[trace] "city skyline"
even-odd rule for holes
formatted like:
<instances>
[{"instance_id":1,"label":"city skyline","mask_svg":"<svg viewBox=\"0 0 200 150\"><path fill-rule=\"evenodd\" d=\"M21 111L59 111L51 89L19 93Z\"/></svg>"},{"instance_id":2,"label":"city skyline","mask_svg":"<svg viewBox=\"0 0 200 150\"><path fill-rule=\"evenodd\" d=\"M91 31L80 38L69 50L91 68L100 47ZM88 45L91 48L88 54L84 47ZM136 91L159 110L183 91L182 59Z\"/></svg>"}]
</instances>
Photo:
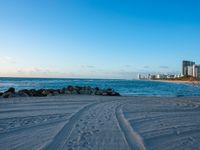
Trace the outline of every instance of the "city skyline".
<instances>
[{"instance_id":1,"label":"city skyline","mask_svg":"<svg viewBox=\"0 0 200 150\"><path fill-rule=\"evenodd\" d=\"M199 11L200 2L196 0L189 1L183 0L170 0L166 2L157 0L152 2L147 0L137 1L119 1L109 0L95 1L89 0L83 1L79 0L59 1L49 1L45 0L41 1L9 0L7 1L0 1L0 28L1 32L0 37L0 76L5 77L54 77L69 78L73 77L78 78L119 78L128 79L137 78L137 73L181 73L181 60L191 60L200 63L199 57L200 55L200 9Z\"/></svg>"},{"instance_id":2,"label":"city skyline","mask_svg":"<svg viewBox=\"0 0 200 150\"><path fill-rule=\"evenodd\" d=\"M186 78L190 77L199 78L200 76L200 64L196 64L196 62L188 60L183 60L182 62L181 71L179 72L182 72L177 74L175 73L159 73L155 74L145 73L140 74L139 72L138 77L139 80L144 79L144 80L148 79L146 80L162 79L175 79L184 77Z\"/></svg>"}]
</instances>

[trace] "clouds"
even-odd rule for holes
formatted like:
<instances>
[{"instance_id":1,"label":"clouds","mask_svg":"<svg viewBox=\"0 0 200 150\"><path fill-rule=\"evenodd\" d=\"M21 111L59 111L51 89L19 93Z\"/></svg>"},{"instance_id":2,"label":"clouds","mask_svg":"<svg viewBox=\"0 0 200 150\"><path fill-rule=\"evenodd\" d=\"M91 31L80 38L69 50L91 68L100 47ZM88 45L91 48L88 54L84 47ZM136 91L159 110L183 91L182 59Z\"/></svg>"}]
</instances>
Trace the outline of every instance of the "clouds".
<instances>
[{"instance_id":1,"label":"clouds","mask_svg":"<svg viewBox=\"0 0 200 150\"><path fill-rule=\"evenodd\" d=\"M12 64L16 63L16 60L14 58L7 56L3 56L5 57L0 57L0 63L3 64Z\"/></svg>"},{"instance_id":2,"label":"clouds","mask_svg":"<svg viewBox=\"0 0 200 150\"><path fill-rule=\"evenodd\" d=\"M160 66L161 69L169 69L169 67L167 66Z\"/></svg>"},{"instance_id":3,"label":"clouds","mask_svg":"<svg viewBox=\"0 0 200 150\"><path fill-rule=\"evenodd\" d=\"M53 72L47 69L34 67L35 68L31 68L32 67L28 68L13 68L5 70L5 69L2 71L0 71L0 75L2 76L21 77L43 77L48 76L46 77L53 75L55 75L56 72Z\"/></svg>"},{"instance_id":4,"label":"clouds","mask_svg":"<svg viewBox=\"0 0 200 150\"><path fill-rule=\"evenodd\" d=\"M143 68L148 69L151 67L147 65L146 65L144 66L143 67Z\"/></svg>"},{"instance_id":5,"label":"clouds","mask_svg":"<svg viewBox=\"0 0 200 150\"><path fill-rule=\"evenodd\" d=\"M90 65L83 65L80 67L85 68L91 69L96 68L96 66Z\"/></svg>"},{"instance_id":6,"label":"clouds","mask_svg":"<svg viewBox=\"0 0 200 150\"><path fill-rule=\"evenodd\" d=\"M69 65L65 65L61 66L57 64L50 65L42 63L38 63L39 61L34 63L28 64L30 63L24 63L27 61L23 61L23 64L20 64L21 59L17 60L11 57L0 57L0 76L22 77L50 77L55 78L53 77L60 78L108 78L113 79L111 78L122 79L132 79L137 77L138 73L145 74L153 73L162 71L163 70L164 72L168 72L169 67L164 65L163 66L159 66L141 65L140 67L136 65L132 64L126 64L110 66L109 64L107 65L103 65L99 64L97 65L89 64L77 65L79 64Z\"/></svg>"},{"instance_id":7,"label":"clouds","mask_svg":"<svg viewBox=\"0 0 200 150\"><path fill-rule=\"evenodd\" d=\"M114 69L100 68L101 67L91 66L86 65L84 66L74 67L62 69L51 68L51 69L43 67L37 67L21 68L17 68L6 70L4 70L0 69L0 76L19 77L41 77L60 78L100 78L119 79L133 79L137 77L138 73L143 74L149 74L160 73L157 71L153 71L142 69L144 70L128 68L118 69L119 68Z\"/></svg>"}]
</instances>

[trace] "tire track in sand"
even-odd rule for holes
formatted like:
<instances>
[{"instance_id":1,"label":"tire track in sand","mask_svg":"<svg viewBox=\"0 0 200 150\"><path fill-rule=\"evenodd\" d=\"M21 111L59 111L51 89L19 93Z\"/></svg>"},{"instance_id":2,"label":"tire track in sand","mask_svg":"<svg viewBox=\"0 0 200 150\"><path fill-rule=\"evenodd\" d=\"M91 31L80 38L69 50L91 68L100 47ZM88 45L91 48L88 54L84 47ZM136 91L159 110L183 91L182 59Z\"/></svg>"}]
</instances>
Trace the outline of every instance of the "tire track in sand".
<instances>
[{"instance_id":1,"label":"tire track in sand","mask_svg":"<svg viewBox=\"0 0 200 150\"><path fill-rule=\"evenodd\" d=\"M51 142L43 149L48 150L59 150L63 149L72 150L87 150L108 149L113 148L115 149L146 150L142 138L134 131L129 123L125 118L121 108L122 103L120 103L117 101L110 102L99 102L88 105L83 108L71 117L69 121L60 131Z\"/></svg>"},{"instance_id":2,"label":"tire track in sand","mask_svg":"<svg viewBox=\"0 0 200 150\"><path fill-rule=\"evenodd\" d=\"M127 143L128 143L131 150L146 150L146 148L142 139L140 135L136 132L134 130L131 126L129 122L125 117L122 111L122 105L119 105L116 109L116 117L118 121L120 127L126 139Z\"/></svg>"},{"instance_id":3,"label":"tire track in sand","mask_svg":"<svg viewBox=\"0 0 200 150\"><path fill-rule=\"evenodd\" d=\"M52 140L49 144L44 147L43 150L61 150L63 147L66 141L70 135L73 128L76 122L81 116L83 112L88 110L91 107L98 104L98 103L99 102L88 105L84 107L73 115L66 124Z\"/></svg>"}]
</instances>

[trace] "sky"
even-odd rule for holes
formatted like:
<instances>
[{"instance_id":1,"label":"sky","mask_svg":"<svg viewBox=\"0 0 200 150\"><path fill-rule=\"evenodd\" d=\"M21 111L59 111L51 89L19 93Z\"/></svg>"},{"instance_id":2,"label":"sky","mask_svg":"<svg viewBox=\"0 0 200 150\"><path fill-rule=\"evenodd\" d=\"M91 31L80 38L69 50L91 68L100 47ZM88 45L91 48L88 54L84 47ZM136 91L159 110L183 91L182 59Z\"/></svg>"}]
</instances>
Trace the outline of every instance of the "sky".
<instances>
[{"instance_id":1,"label":"sky","mask_svg":"<svg viewBox=\"0 0 200 150\"><path fill-rule=\"evenodd\" d=\"M136 78L138 73L181 73L181 60L191 60L200 64L200 0L106 0L0 0L0 76L5 77L47 77L70 78L112 78L129 79Z\"/></svg>"}]
</instances>

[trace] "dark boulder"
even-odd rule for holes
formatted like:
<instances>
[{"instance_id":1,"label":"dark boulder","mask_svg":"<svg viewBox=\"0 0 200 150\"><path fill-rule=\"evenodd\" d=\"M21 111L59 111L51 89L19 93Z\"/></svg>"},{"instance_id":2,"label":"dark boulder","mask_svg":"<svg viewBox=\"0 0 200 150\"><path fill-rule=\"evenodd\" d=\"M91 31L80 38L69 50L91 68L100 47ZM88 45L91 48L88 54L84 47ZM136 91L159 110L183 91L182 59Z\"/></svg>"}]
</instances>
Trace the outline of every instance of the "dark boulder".
<instances>
[{"instance_id":1,"label":"dark boulder","mask_svg":"<svg viewBox=\"0 0 200 150\"><path fill-rule=\"evenodd\" d=\"M106 94L109 96L120 96L120 94L119 93L114 91L115 92L110 93L110 92Z\"/></svg>"},{"instance_id":2,"label":"dark boulder","mask_svg":"<svg viewBox=\"0 0 200 150\"><path fill-rule=\"evenodd\" d=\"M62 89L58 89L58 93L60 94L64 94L64 90Z\"/></svg>"},{"instance_id":3,"label":"dark boulder","mask_svg":"<svg viewBox=\"0 0 200 150\"><path fill-rule=\"evenodd\" d=\"M93 95L110 96L120 96L120 94L112 89L111 88L105 89L101 89L97 87L95 88L93 88L89 86L79 87L81 86L68 86L68 87L60 89L38 89L40 90L33 89L27 90L29 89L20 90L17 92L16 93L14 88L9 88L6 92L2 93L0 93L0 97L1 96L5 98L14 97L19 97L17 96L24 97L37 97L52 96L64 94L71 94L75 95L79 94L84 95Z\"/></svg>"},{"instance_id":4,"label":"dark boulder","mask_svg":"<svg viewBox=\"0 0 200 150\"><path fill-rule=\"evenodd\" d=\"M96 91L100 90L97 86L95 89Z\"/></svg>"},{"instance_id":5,"label":"dark boulder","mask_svg":"<svg viewBox=\"0 0 200 150\"><path fill-rule=\"evenodd\" d=\"M70 85L67 87L67 90L71 92L74 91L74 87Z\"/></svg>"},{"instance_id":6,"label":"dark boulder","mask_svg":"<svg viewBox=\"0 0 200 150\"><path fill-rule=\"evenodd\" d=\"M108 96L120 96L120 94L119 93L114 91L113 89L109 88L106 90L106 92Z\"/></svg>"},{"instance_id":7,"label":"dark boulder","mask_svg":"<svg viewBox=\"0 0 200 150\"><path fill-rule=\"evenodd\" d=\"M12 87L10 88L5 92L2 94L2 96L3 98L16 97L15 88Z\"/></svg>"},{"instance_id":8,"label":"dark boulder","mask_svg":"<svg viewBox=\"0 0 200 150\"><path fill-rule=\"evenodd\" d=\"M104 91L109 95L110 94L112 94L113 90L114 89L109 88Z\"/></svg>"},{"instance_id":9,"label":"dark boulder","mask_svg":"<svg viewBox=\"0 0 200 150\"><path fill-rule=\"evenodd\" d=\"M77 87L79 88L75 87L75 88L78 94L89 95L93 94L92 93L92 88L90 86L86 86L84 87Z\"/></svg>"},{"instance_id":10,"label":"dark boulder","mask_svg":"<svg viewBox=\"0 0 200 150\"><path fill-rule=\"evenodd\" d=\"M4 98L8 98L12 97L13 93L11 92L7 92L3 93L2 97Z\"/></svg>"},{"instance_id":11,"label":"dark boulder","mask_svg":"<svg viewBox=\"0 0 200 150\"><path fill-rule=\"evenodd\" d=\"M62 88L63 95L64 94L70 94L70 90L69 92L67 88Z\"/></svg>"},{"instance_id":12,"label":"dark boulder","mask_svg":"<svg viewBox=\"0 0 200 150\"><path fill-rule=\"evenodd\" d=\"M75 86L74 89L78 94L80 94L80 90L81 91L83 87L77 86Z\"/></svg>"},{"instance_id":13,"label":"dark boulder","mask_svg":"<svg viewBox=\"0 0 200 150\"><path fill-rule=\"evenodd\" d=\"M44 90L46 91L42 93L45 94L48 96L55 96L63 93L63 90L61 89L47 89L49 90Z\"/></svg>"},{"instance_id":14,"label":"dark boulder","mask_svg":"<svg viewBox=\"0 0 200 150\"><path fill-rule=\"evenodd\" d=\"M97 95L102 95L103 94L103 90L99 90L101 89L97 90L96 90L94 94Z\"/></svg>"},{"instance_id":15,"label":"dark boulder","mask_svg":"<svg viewBox=\"0 0 200 150\"><path fill-rule=\"evenodd\" d=\"M59 91L55 90L54 90L52 95L54 96L59 95Z\"/></svg>"},{"instance_id":16,"label":"dark boulder","mask_svg":"<svg viewBox=\"0 0 200 150\"><path fill-rule=\"evenodd\" d=\"M108 96L107 92L104 91L102 94L102 96Z\"/></svg>"},{"instance_id":17,"label":"dark boulder","mask_svg":"<svg viewBox=\"0 0 200 150\"><path fill-rule=\"evenodd\" d=\"M42 90L41 93L42 96L46 96L50 95L50 92L47 90Z\"/></svg>"},{"instance_id":18,"label":"dark boulder","mask_svg":"<svg viewBox=\"0 0 200 150\"><path fill-rule=\"evenodd\" d=\"M29 90L24 89L26 90L21 90L17 92L18 95L22 97L26 97L30 96Z\"/></svg>"},{"instance_id":19,"label":"dark boulder","mask_svg":"<svg viewBox=\"0 0 200 150\"><path fill-rule=\"evenodd\" d=\"M37 94L36 95L36 90L34 89L30 89L28 92L29 96L36 96Z\"/></svg>"},{"instance_id":20,"label":"dark boulder","mask_svg":"<svg viewBox=\"0 0 200 150\"><path fill-rule=\"evenodd\" d=\"M38 97L42 97L47 96L47 91L44 89L40 89L36 91L36 96Z\"/></svg>"},{"instance_id":21,"label":"dark boulder","mask_svg":"<svg viewBox=\"0 0 200 150\"><path fill-rule=\"evenodd\" d=\"M32 96L31 92L29 90L25 89L24 90L20 90L18 91L18 95L23 97L28 96Z\"/></svg>"},{"instance_id":22,"label":"dark boulder","mask_svg":"<svg viewBox=\"0 0 200 150\"><path fill-rule=\"evenodd\" d=\"M78 87L74 87L70 85L70 86L67 87L67 91L69 91L66 93L71 94L79 94L78 90L79 91L80 90L76 88Z\"/></svg>"},{"instance_id":23,"label":"dark boulder","mask_svg":"<svg viewBox=\"0 0 200 150\"><path fill-rule=\"evenodd\" d=\"M8 92L15 93L15 88L12 87L8 89L5 93Z\"/></svg>"}]
</instances>

